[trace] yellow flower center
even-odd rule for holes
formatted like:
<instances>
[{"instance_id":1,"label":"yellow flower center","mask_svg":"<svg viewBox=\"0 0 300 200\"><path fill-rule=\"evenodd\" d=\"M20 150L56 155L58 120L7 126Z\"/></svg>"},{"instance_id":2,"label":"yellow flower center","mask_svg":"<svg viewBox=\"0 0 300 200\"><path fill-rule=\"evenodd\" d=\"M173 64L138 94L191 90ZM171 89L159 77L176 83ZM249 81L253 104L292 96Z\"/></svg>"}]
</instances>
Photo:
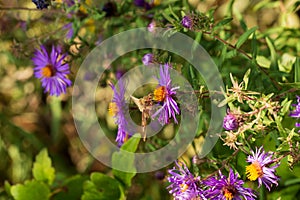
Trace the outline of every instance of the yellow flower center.
<instances>
[{"instance_id":1,"label":"yellow flower center","mask_svg":"<svg viewBox=\"0 0 300 200\"><path fill-rule=\"evenodd\" d=\"M250 165L246 166L246 174L248 179L252 181L256 181L255 180L263 175L263 173L261 165L260 166L259 162L256 161L254 162Z\"/></svg>"},{"instance_id":2,"label":"yellow flower center","mask_svg":"<svg viewBox=\"0 0 300 200\"><path fill-rule=\"evenodd\" d=\"M184 184L180 184L181 191L182 193L186 191L187 190L189 186L188 185L183 183Z\"/></svg>"},{"instance_id":3,"label":"yellow flower center","mask_svg":"<svg viewBox=\"0 0 300 200\"><path fill-rule=\"evenodd\" d=\"M161 0L154 0L153 3L154 6L157 6L161 4Z\"/></svg>"},{"instance_id":4,"label":"yellow flower center","mask_svg":"<svg viewBox=\"0 0 300 200\"><path fill-rule=\"evenodd\" d=\"M234 195L233 194L229 189L225 188L224 191L224 193L223 194L226 199L227 200L232 200Z\"/></svg>"},{"instance_id":5,"label":"yellow flower center","mask_svg":"<svg viewBox=\"0 0 300 200\"><path fill-rule=\"evenodd\" d=\"M42 67L42 75L45 77L52 77L54 74L55 73L52 65L51 64L47 64L43 69Z\"/></svg>"},{"instance_id":6,"label":"yellow flower center","mask_svg":"<svg viewBox=\"0 0 300 200\"><path fill-rule=\"evenodd\" d=\"M118 111L118 108L115 102L110 102L109 105L108 111L111 116L115 116Z\"/></svg>"},{"instance_id":7,"label":"yellow flower center","mask_svg":"<svg viewBox=\"0 0 300 200\"><path fill-rule=\"evenodd\" d=\"M166 96L166 90L164 86L161 86L159 87L154 90L154 95L153 99L156 101L163 102L165 100Z\"/></svg>"}]
</instances>

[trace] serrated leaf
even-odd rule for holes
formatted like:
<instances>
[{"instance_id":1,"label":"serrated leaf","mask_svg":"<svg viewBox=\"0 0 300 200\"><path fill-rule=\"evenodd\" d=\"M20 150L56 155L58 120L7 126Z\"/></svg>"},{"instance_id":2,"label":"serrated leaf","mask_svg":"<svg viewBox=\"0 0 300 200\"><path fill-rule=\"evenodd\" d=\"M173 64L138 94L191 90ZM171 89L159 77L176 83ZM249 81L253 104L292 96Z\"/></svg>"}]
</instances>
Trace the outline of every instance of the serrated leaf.
<instances>
[{"instance_id":1,"label":"serrated leaf","mask_svg":"<svg viewBox=\"0 0 300 200\"><path fill-rule=\"evenodd\" d=\"M31 181L26 181L24 185L20 184L15 185L11 187L11 193L14 199L17 200L45 200L49 199L50 195L50 190L47 185L43 182L37 181L38 180L33 180Z\"/></svg>"},{"instance_id":2,"label":"serrated leaf","mask_svg":"<svg viewBox=\"0 0 300 200\"><path fill-rule=\"evenodd\" d=\"M241 35L236 44L236 47L239 48L240 48L243 43L249 38L251 34L255 32L257 29L257 27L254 27L250 29Z\"/></svg>"},{"instance_id":3,"label":"serrated leaf","mask_svg":"<svg viewBox=\"0 0 300 200\"><path fill-rule=\"evenodd\" d=\"M124 143L119 152L115 152L112 157L112 159L113 175L119 180L127 187L130 187L132 178L136 175L136 170L134 162L135 160L134 154L129 154L125 152L134 152L136 151L141 138L136 134L125 143ZM126 166L126 172L121 171L114 168L120 168L115 166L121 166L119 165Z\"/></svg>"},{"instance_id":4,"label":"serrated leaf","mask_svg":"<svg viewBox=\"0 0 300 200\"><path fill-rule=\"evenodd\" d=\"M90 177L91 180L86 181L84 184L84 194L83 194L81 199L84 200L108 200L106 199L112 200L116 200L120 199L121 194L119 182L116 180L104 174L100 173L92 173Z\"/></svg>"},{"instance_id":5,"label":"serrated leaf","mask_svg":"<svg viewBox=\"0 0 300 200\"><path fill-rule=\"evenodd\" d=\"M45 181L48 185L51 185L53 183L55 176L55 170L52 166L52 162L48 155L47 149L44 149L40 151L40 153L36 156L36 160L33 166L33 170L32 170L34 178L37 180L41 181Z\"/></svg>"}]
</instances>

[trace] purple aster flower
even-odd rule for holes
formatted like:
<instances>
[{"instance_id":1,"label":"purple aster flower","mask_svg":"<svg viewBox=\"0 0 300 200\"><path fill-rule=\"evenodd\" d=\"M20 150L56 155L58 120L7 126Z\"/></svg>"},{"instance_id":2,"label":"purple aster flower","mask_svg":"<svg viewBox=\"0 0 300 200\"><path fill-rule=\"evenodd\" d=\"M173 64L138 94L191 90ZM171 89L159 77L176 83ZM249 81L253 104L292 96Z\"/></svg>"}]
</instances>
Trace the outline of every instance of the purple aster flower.
<instances>
[{"instance_id":1,"label":"purple aster flower","mask_svg":"<svg viewBox=\"0 0 300 200\"><path fill-rule=\"evenodd\" d=\"M169 68L170 68L169 64L164 64L164 66L160 65L160 72L159 85L154 91L154 95L153 99L158 102L162 104L162 107L157 110L153 115L152 118L156 117L159 113L159 117L158 119L161 124L164 125L169 123L169 119L172 118L174 119L175 123L179 123L178 122L176 118L176 114L178 115L180 111L178 106L175 100L174 101L174 97L176 94L176 90L180 88L178 87L172 87L171 80L169 72Z\"/></svg>"},{"instance_id":2,"label":"purple aster flower","mask_svg":"<svg viewBox=\"0 0 300 200\"><path fill-rule=\"evenodd\" d=\"M112 84L110 84L111 88L113 89L114 93L112 101L109 106L109 113L115 118L115 122L118 126L118 131L116 139L116 141L118 144L118 146L120 146L125 142L126 142L129 136L128 128L128 124L126 120L126 109L127 107L125 99L125 87L123 83L119 81L119 90L117 90L115 86Z\"/></svg>"},{"instance_id":3,"label":"purple aster flower","mask_svg":"<svg viewBox=\"0 0 300 200\"><path fill-rule=\"evenodd\" d=\"M36 78L40 79L45 92L49 92L51 96L55 95L58 96L62 93L66 93L66 88L71 85L71 81L66 77L70 72L68 63L64 62L64 60L67 54L61 54L61 48L52 46L52 50L49 55L44 46L42 45L39 50L36 51L32 60L35 66L34 70L34 74Z\"/></svg>"},{"instance_id":4,"label":"purple aster flower","mask_svg":"<svg viewBox=\"0 0 300 200\"><path fill-rule=\"evenodd\" d=\"M223 124L223 128L229 131L232 130L234 130L238 128L238 121L236 116L230 113L229 113L224 117Z\"/></svg>"},{"instance_id":5,"label":"purple aster flower","mask_svg":"<svg viewBox=\"0 0 300 200\"><path fill-rule=\"evenodd\" d=\"M216 200L242 200L242 196L245 200L253 200L257 197L256 196L253 191L249 188L244 188L243 186L244 182L243 181L238 179L238 173L234 174L233 170L231 168L229 174L228 178L220 172L219 173L219 178L213 177L209 178L206 180L202 182L207 188L207 189L203 191L204 196L209 199Z\"/></svg>"},{"instance_id":6,"label":"purple aster flower","mask_svg":"<svg viewBox=\"0 0 300 200\"><path fill-rule=\"evenodd\" d=\"M251 151L252 155L248 155L247 162L251 163L250 165L246 166L246 173L249 180L253 181L258 180L259 186L260 187L262 183L266 186L269 191L271 187L274 183L277 187L278 183L276 182L280 179L275 175L275 169L279 166L278 164L271 167L270 166L274 161L272 158L273 154L271 153L265 153L265 152L262 146L258 150L256 147L256 151Z\"/></svg>"},{"instance_id":7,"label":"purple aster flower","mask_svg":"<svg viewBox=\"0 0 300 200\"><path fill-rule=\"evenodd\" d=\"M181 22L182 26L188 29L192 29L193 25L193 21L191 17L189 16L184 16Z\"/></svg>"},{"instance_id":8,"label":"purple aster flower","mask_svg":"<svg viewBox=\"0 0 300 200\"><path fill-rule=\"evenodd\" d=\"M154 55L152 53L148 53L144 55L142 59L142 61L145 66L149 66L150 64L154 62Z\"/></svg>"},{"instance_id":9,"label":"purple aster flower","mask_svg":"<svg viewBox=\"0 0 300 200\"><path fill-rule=\"evenodd\" d=\"M41 9L41 10L48 7L49 5L49 3L47 1L43 0L32 0L33 3L36 4L37 9Z\"/></svg>"},{"instance_id":10,"label":"purple aster flower","mask_svg":"<svg viewBox=\"0 0 300 200\"><path fill-rule=\"evenodd\" d=\"M170 184L167 188L169 191L169 193L173 195L175 200L188 200L195 199L202 196L202 190L198 186L200 182L200 177L194 177L187 167L183 162L177 163L179 162L175 162L177 166L178 167L172 167L174 168L167 171L170 175L167 179Z\"/></svg>"}]
</instances>

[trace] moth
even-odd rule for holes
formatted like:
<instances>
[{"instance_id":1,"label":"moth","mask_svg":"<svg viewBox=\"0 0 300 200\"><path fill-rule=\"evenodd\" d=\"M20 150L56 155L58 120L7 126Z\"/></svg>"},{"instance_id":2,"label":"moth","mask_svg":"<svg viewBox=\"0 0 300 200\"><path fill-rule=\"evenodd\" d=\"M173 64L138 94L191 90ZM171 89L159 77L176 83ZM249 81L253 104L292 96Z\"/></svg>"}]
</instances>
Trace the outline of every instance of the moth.
<instances>
[{"instance_id":1,"label":"moth","mask_svg":"<svg viewBox=\"0 0 300 200\"><path fill-rule=\"evenodd\" d=\"M146 129L147 121L150 117L154 102L153 99L153 94L148 94L148 95L141 98L137 98L131 95L130 96L133 101L138 107L139 110L142 114L141 126L142 126L143 141L146 141Z\"/></svg>"}]
</instances>

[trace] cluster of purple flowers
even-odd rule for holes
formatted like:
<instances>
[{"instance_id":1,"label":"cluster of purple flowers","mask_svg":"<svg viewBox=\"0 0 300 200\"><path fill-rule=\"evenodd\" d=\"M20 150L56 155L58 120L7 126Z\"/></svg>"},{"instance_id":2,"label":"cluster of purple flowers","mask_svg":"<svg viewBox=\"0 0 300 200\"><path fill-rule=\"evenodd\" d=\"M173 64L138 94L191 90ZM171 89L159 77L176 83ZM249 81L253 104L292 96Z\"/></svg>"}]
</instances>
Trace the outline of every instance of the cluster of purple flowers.
<instances>
[{"instance_id":1,"label":"cluster of purple flowers","mask_svg":"<svg viewBox=\"0 0 300 200\"><path fill-rule=\"evenodd\" d=\"M185 164L181 162L180 163L176 162L176 167L168 171L169 173L168 181L170 184L167 188L169 193L173 195L175 199L185 200L200 199L232 200L239 200L243 199L248 200L253 200L257 198L255 191L249 188L244 188L244 181L239 179L238 173L234 173L231 168L227 178L220 170L218 176L212 176L203 180L199 177L195 177L189 170ZM276 161L272 157L272 153L266 153L262 147L255 151L251 151L251 155L248 155L247 162L252 163L246 167L246 173L249 180L252 181L258 180L258 186L259 188L263 183L269 191L273 184L278 185L279 178L275 175L275 170L279 165L270 166Z\"/></svg>"}]
</instances>

